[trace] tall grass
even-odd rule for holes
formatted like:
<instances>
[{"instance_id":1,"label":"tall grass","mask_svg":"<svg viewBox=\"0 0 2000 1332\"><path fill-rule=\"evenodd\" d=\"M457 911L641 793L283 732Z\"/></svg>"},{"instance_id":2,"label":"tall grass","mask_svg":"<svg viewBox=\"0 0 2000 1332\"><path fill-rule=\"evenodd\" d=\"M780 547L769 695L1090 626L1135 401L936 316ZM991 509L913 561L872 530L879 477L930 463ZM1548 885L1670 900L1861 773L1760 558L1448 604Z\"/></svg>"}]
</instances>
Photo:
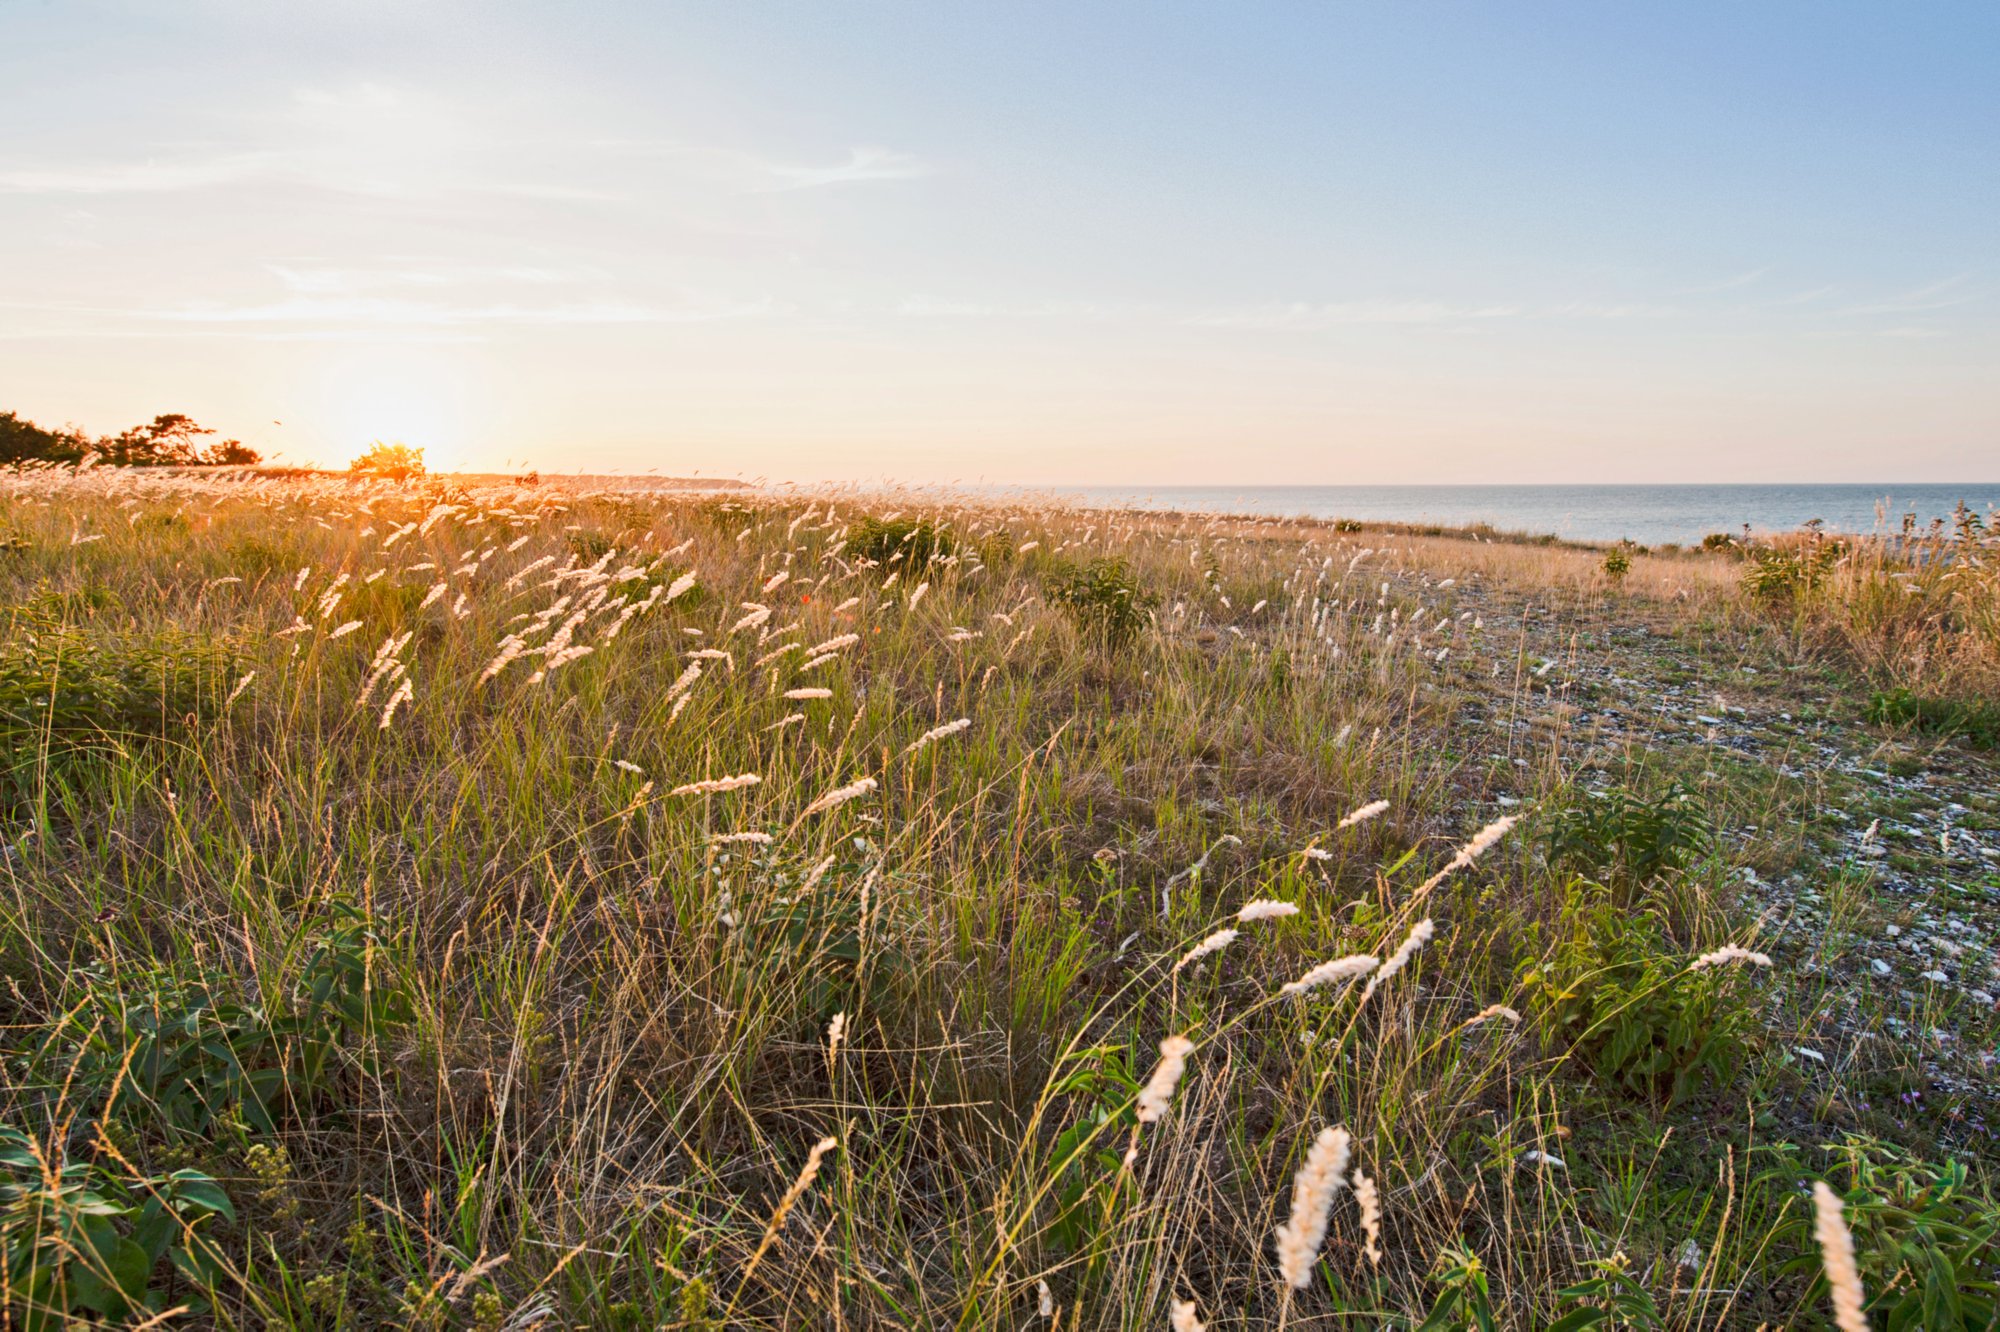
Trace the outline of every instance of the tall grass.
<instances>
[{"instance_id":1,"label":"tall grass","mask_svg":"<svg viewBox=\"0 0 2000 1332\"><path fill-rule=\"evenodd\" d=\"M1516 578L1554 615L1605 595L1592 555L1297 525L845 494L715 497L356 481L169 478L49 471L0 477L0 598L84 653L33 651L3 685L12 792L0 890L0 1016L11 1033L0 1120L138 1190L189 1168L221 1181L237 1215L204 1217L214 1270L145 1269L133 1304L236 1327L1020 1326L1047 1313L1069 1327L1214 1326L1417 1323L1476 1286L1504 1324L1530 1326L1577 1305L1565 1291L1634 1242L1576 1182L1584 1164L1565 1143L1577 1041L1544 1017L1545 970L1568 956L1566 879L1496 818L1498 792L1533 809L1566 780L1548 754L1506 763L1461 707L1540 707L1520 636L1489 631L1463 591ZM1804 1204L1753 1188L1750 1161L1734 1159L1689 1223L1708 1260L1691 1276L1665 1251L1635 1254L1672 1327L1796 1313L1804 1281L1769 1280L1771 1219ZM1693 883L1652 988L1696 983L1750 1006L1741 967L1688 967L1752 941L1719 878ZM1044 592L1060 571L1107 558L1158 603L1115 656ZM1726 594L1712 562L1635 559L1620 594L1663 614ZM78 664L139 641L179 665L124 675L116 707L81 703L50 725ZM93 1290L89 1245L13 1271L16 1310ZM1312 1144L1340 1125L1360 1173L1346 1179ZM1644 1166L1614 1145L1602 1167Z\"/></svg>"}]
</instances>

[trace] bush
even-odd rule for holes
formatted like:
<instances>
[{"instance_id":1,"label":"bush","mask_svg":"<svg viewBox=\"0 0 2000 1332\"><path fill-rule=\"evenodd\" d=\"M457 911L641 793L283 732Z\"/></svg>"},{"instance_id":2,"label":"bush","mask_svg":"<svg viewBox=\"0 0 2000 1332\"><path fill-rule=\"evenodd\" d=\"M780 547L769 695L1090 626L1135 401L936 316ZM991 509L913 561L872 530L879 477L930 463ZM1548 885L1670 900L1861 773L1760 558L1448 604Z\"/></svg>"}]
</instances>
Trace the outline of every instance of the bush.
<instances>
[{"instance_id":1,"label":"bush","mask_svg":"<svg viewBox=\"0 0 2000 1332\"><path fill-rule=\"evenodd\" d=\"M949 529L930 520L901 518L884 520L870 516L854 521L847 533L847 550L856 555L885 565L894 561L909 567L924 566L955 553L958 545Z\"/></svg>"},{"instance_id":2,"label":"bush","mask_svg":"<svg viewBox=\"0 0 2000 1332\"><path fill-rule=\"evenodd\" d=\"M1725 967L1692 972L1686 950L1671 945L1657 912L1623 909L1598 884L1575 883L1561 922L1562 935L1548 959L1531 959L1519 968L1524 991L1541 1002L1540 1018L1552 1043L1570 1048L1599 1080L1671 1106L1683 1101L1709 1076L1726 1083L1741 1063L1745 1044L1757 1021L1753 1008L1728 990L1734 973Z\"/></svg>"},{"instance_id":3,"label":"bush","mask_svg":"<svg viewBox=\"0 0 2000 1332\"><path fill-rule=\"evenodd\" d=\"M1892 1144L1852 1135L1831 1150L1844 1159L1848 1188L1842 1189L1843 1217L1852 1233L1872 1326L1894 1329L1990 1328L2000 1324L2000 1303L1994 1298L2000 1277L2000 1204L1986 1190L1972 1188L1964 1161L1924 1162ZM1793 1271L1814 1276L1811 1298L1824 1309L1827 1292L1809 1206L1792 1212L1780 1235L1800 1256L1791 1264ZM1796 1147L1784 1146L1772 1177L1803 1192L1814 1178L1795 1158Z\"/></svg>"},{"instance_id":4,"label":"bush","mask_svg":"<svg viewBox=\"0 0 2000 1332\"><path fill-rule=\"evenodd\" d=\"M206 635L173 630L133 633L103 632L88 617L116 599L94 589L68 593L41 592L13 615L13 631L0 646L0 806L25 797L45 761L58 772L87 765L91 759L123 754L130 742L161 739L218 710L242 663L225 643Z\"/></svg>"},{"instance_id":5,"label":"bush","mask_svg":"<svg viewBox=\"0 0 2000 1332\"><path fill-rule=\"evenodd\" d=\"M1942 737L1959 737L1975 747L1990 749L2000 745L2000 705L1982 700L1959 700L1920 696L1903 687L1874 693L1864 715L1870 723L1903 727Z\"/></svg>"},{"instance_id":6,"label":"bush","mask_svg":"<svg viewBox=\"0 0 2000 1332\"><path fill-rule=\"evenodd\" d=\"M268 1007L229 976L209 972L189 974L167 966L117 973L95 967L82 973L84 995L69 1003L59 1022L46 1034L36 1059L50 1076L35 1080L64 1090L66 1096L153 1136L212 1135L225 1123L239 1121L253 1132L272 1133L285 1117L304 1119L333 1093L340 1071L335 1054L352 1046L366 1059L368 1040L410 1020L409 1002L379 959L380 945L372 922L351 907L337 907L337 924L313 947L291 991L276 1007ZM44 1106L45 1117L55 1119L62 1107Z\"/></svg>"},{"instance_id":7,"label":"bush","mask_svg":"<svg viewBox=\"0 0 2000 1332\"><path fill-rule=\"evenodd\" d=\"M1554 810L1542 828L1545 854L1554 868L1633 890L1668 874L1686 872L1711 854L1714 837L1705 809L1694 791L1678 781L1653 799L1619 788L1603 793L1585 792L1580 800Z\"/></svg>"},{"instance_id":8,"label":"bush","mask_svg":"<svg viewBox=\"0 0 2000 1332\"><path fill-rule=\"evenodd\" d=\"M1080 634L1095 641L1109 661L1127 646L1147 623L1151 609L1159 603L1159 595L1145 589L1123 558L1107 557L1080 564L1067 564L1058 568L1045 583L1045 596L1069 617Z\"/></svg>"},{"instance_id":9,"label":"bush","mask_svg":"<svg viewBox=\"0 0 2000 1332\"><path fill-rule=\"evenodd\" d=\"M46 1145L12 1127L0 1126L0 1264L4 1264L4 1299L0 1311L8 1326L40 1332L75 1326L97 1326L95 1318L126 1320L138 1315L162 1315L172 1294L183 1305L191 1303L183 1293L156 1286L155 1272L164 1259L175 1274L211 1289L225 1270L211 1236L216 1218L233 1223L236 1214L227 1195L210 1176L190 1169L128 1180L91 1161L72 1161L60 1141Z\"/></svg>"},{"instance_id":10,"label":"bush","mask_svg":"<svg viewBox=\"0 0 2000 1332\"><path fill-rule=\"evenodd\" d=\"M1631 565L1630 555L1623 545L1611 548L1605 555L1602 562L1603 571L1614 585L1620 584L1630 571Z\"/></svg>"},{"instance_id":11,"label":"bush","mask_svg":"<svg viewBox=\"0 0 2000 1332\"><path fill-rule=\"evenodd\" d=\"M1747 553L1747 566L1743 574L1743 586L1753 597L1771 604L1789 605L1820 589L1829 581L1846 553L1846 544L1815 532L1806 538L1775 545L1755 547Z\"/></svg>"},{"instance_id":12,"label":"bush","mask_svg":"<svg viewBox=\"0 0 2000 1332\"><path fill-rule=\"evenodd\" d=\"M405 444L376 441L369 450L350 463L349 471L359 477L399 481L407 481L427 474L422 450Z\"/></svg>"}]
</instances>

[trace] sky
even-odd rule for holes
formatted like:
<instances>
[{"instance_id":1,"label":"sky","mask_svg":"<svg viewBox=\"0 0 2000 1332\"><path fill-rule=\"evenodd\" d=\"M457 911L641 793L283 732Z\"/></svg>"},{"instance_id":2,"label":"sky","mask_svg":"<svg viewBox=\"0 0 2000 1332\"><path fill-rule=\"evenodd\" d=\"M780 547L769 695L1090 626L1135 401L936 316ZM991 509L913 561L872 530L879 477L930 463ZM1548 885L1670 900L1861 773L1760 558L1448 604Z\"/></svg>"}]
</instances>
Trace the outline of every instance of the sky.
<instances>
[{"instance_id":1,"label":"sky","mask_svg":"<svg viewBox=\"0 0 2000 1332\"><path fill-rule=\"evenodd\" d=\"M2000 5L1977 3L1454 3L772 2L534 4L432 0L0 0L0 409L104 433L177 410L288 461L340 466L378 437L424 447L434 468L1030 484L1982 481L2000 473Z\"/></svg>"}]
</instances>

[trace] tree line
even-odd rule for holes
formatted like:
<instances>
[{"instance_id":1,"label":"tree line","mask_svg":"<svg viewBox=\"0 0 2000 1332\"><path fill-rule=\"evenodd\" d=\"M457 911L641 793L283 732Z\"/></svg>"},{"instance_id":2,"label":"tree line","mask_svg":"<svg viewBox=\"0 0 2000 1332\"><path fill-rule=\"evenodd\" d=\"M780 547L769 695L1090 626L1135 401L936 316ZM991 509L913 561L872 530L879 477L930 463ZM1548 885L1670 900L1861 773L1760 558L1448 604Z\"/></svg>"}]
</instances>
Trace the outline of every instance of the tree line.
<instances>
[{"instance_id":1,"label":"tree line","mask_svg":"<svg viewBox=\"0 0 2000 1332\"><path fill-rule=\"evenodd\" d=\"M257 463L262 455L235 439L211 440L218 432L201 426L187 415L176 413L156 416L152 422L132 427L116 435L93 438L72 426L50 430L9 411L0 413L0 467L28 462L79 463L88 458L104 466L206 466Z\"/></svg>"}]
</instances>

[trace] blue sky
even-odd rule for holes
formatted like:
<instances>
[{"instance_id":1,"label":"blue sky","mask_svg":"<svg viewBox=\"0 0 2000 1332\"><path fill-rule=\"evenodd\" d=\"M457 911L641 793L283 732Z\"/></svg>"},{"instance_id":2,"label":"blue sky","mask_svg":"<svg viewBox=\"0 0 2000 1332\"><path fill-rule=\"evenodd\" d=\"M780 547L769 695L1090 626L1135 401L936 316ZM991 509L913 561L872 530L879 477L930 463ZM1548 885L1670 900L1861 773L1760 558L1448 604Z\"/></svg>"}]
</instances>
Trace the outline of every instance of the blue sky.
<instances>
[{"instance_id":1,"label":"blue sky","mask_svg":"<svg viewBox=\"0 0 2000 1332\"><path fill-rule=\"evenodd\" d=\"M378 435L426 446L442 464L820 477L1143 483L1990 479L2000 467L2000 6L1797 4L854 4L32 3L0 0L0 407L101 430L181 409L287 457L338 464Z\"/></svg>"}]
</instances>

